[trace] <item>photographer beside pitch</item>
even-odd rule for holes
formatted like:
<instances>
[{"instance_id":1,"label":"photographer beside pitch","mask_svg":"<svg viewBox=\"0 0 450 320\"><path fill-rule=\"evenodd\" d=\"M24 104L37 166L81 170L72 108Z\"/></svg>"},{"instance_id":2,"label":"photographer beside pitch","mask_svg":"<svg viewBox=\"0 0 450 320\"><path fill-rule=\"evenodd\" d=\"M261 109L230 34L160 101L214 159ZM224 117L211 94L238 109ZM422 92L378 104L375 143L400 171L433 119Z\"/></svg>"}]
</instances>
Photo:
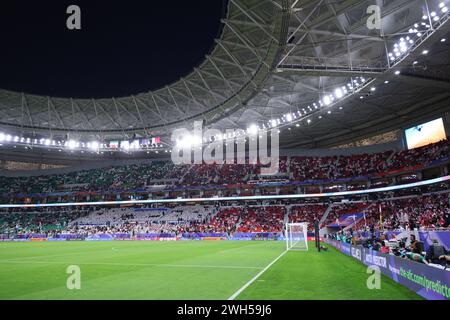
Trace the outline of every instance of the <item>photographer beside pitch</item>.
<instances>
[{"instance_id":1,"label":"photographer beside pitch","mask_svg":"<svg viewBox=\"0 0 450 320\"><path fill-rule=\"evenodd\" d=\"M450 262L450 255L449 257L448 252L445 248L445 247L439 244L438 240L434 239L432 240L433 244L428 248L426 255L426 259L429 264L434 265L432 264L447 267L449 260Z\"/></svg>"}]
</instances>

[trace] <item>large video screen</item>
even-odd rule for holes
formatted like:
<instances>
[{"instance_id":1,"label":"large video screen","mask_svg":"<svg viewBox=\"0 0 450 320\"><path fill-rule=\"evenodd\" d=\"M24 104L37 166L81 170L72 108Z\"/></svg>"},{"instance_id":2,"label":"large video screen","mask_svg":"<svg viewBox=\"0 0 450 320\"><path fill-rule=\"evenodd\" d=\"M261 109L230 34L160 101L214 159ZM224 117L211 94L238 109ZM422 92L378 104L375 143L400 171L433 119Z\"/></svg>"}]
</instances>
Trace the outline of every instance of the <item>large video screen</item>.
<instances>
[{"instance_id":1,"label":"large video screen","mask_svg":"<svg viewBox=\"0 0 450 320\"><path fill-rule=\"evenodd\" d=\"M446 134L443 120L444 119L441 118L413 127L409 129L405 130L405 134L408 147L410 149L418 148L427 145L441 141L446 139Z\"/></svg>"}]
</instances>

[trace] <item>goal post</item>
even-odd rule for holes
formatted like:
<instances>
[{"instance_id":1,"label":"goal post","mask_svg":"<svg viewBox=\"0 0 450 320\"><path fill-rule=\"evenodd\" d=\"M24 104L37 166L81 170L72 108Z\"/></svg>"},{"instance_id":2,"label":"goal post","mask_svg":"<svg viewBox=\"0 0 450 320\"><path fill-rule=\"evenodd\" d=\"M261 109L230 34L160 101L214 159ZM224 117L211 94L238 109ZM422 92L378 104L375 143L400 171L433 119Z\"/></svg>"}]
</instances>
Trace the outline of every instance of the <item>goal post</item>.
<instances>
[{"instance_id":1,"label":"goal post","mask_svg":"<svg viewBox=\"0 0 450 320\"><path fill-rule=\"evenodd\" d=\"M287 250L301 250L308 251L308 244L307 237L308 223L287 223L285 233L286 231L286 242Z\"/></svg>"}]
</instances>

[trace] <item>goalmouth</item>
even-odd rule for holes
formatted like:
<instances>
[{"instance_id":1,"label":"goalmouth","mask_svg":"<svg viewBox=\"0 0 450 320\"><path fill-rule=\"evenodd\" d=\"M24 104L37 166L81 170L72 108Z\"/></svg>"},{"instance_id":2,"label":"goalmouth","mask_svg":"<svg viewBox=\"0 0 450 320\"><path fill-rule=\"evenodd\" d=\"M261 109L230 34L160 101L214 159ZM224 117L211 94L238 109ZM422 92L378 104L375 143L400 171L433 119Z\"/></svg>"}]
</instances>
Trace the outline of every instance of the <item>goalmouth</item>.
<instances>
[{"instance_id":1,"label":"goalmouth","mask_svg":"<svg viewBox=\"0 0 450 320\"><path fill-rule=\"evenodd\" d=\"M286 223L286 242L287 250L299 250L308 251L308 244L307 237L308 223Z\"/></svg>"}]
</instances>

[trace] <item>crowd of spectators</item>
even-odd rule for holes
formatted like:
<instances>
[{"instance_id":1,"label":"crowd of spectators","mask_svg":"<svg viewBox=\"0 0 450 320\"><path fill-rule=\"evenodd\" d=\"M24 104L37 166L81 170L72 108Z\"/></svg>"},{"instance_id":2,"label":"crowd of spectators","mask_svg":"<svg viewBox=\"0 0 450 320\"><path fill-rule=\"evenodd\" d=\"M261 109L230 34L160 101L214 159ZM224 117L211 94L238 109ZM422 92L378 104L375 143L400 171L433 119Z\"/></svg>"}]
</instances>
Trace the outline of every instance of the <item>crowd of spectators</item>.
<instances>
[{"instance_id":1,"label":"crowd of spectators","mask_svg":"<svg viewBox=\"0 0 450 320\"><path fill-rule=\"evenodd\" d=\"M326 237L339 241L356 246L357 245L383 253L414 261L420 263L432 266L441 269L447 269L449 265L450 259L449 253L446 249L437 239L433 239L431 244L426 250L423 243L417 237L413 232L409 232L406 237L387 232L381 232L377 231L372 227L364 230L354 231L352 228L327 235Z\"/></svg>"},{"instance_id":2,"label":"crowd of spectators","mask_svg":"<svg viewBox=\"0 0 450 320\"><path fill-rule=\"evenodd\" d=\"M419 148L397 152L389 151L379 153L363 154L359 154L347 156L320 157L292 157L290 161L290 171L293 179L302 181L307 180L332 180L359 177L364 177L379 173L384 173L404 169L413 168L420 165L426 166L434 161L450 158L450 144L448 139L440 142Z\"/></svg>"},{"instance_id":3,"label":"crowd of spectators","mask_svg":"<svg viewBox=\"0 0 450 320\"><path fill-rule=\"evenodd\" d=\"M450 154L448 153L449 143L448 139L440 142L419 148L412 149L399 152L394 154L392 158L386 163L385 168L389 170L399 170L406 167L412 167L425 164L430 162L430 161L443 159L446 153L447 158Z\"/></svg>"},{"instance_id":4,"label":"crowd of spectators","mask_svg":"<svg viewBox=\"0 0 450 320\"><path fill-rule=\"evenodd\" d=\"M308 222L308 230L310 231L314 230L314 226L316 221L320 221L326 211L328 206L321 204L312 204L314 205L292 206L291 208L288 219L290 223L299 223Z\"/></svg>"},{"instance_id":5,"label":"crowd of spectators","mask_svg":"<svg viewBox=\"0 0 450 320\"><path fill-rule=\"evenodd\" d=\"M278 232L282 232L284 224L284 220L286 213L285 207L279 206L244 206L240 207L231 207L221 209L211 220L206 223L194 223L181 229L182 232L204 233L226 233L231 234L236 232L245 233Z\"/></svg>"},{"instance_id":6,"label":"crowd of spectators","mask_svg":"<svg viewBox=\"0 0 450 320\"><path fill-rule=\"evenodd\" d=\"M139 164L87 170L46 176L14 177L6 177L0 176L0 194L28 194L51 193L65 191L122 191L145 190L150 186L163 182L181 187L190 186L200 186L238 184L246 183L251 179L258 179L261 168L261 164L223 164L175 165L170 161L156 161L148 164ZM352 155L348 156L314 157L297 156L280 158L279 173L292 181L319 180L332 180L357 177L414 167L418 165L426 165L434 161L449 158L450 144L448 140L420 148L398 152L389 151L379 153Z\"/></svg>"},{"instance_id":7,"label":"crowd of spectators","mask_svg":"<svg viewBox=\"0 0 450 320\"><path fill-rule=\"evenodd\" d=\"M267 205L254 205L250 202L237 205L207 206L203 205L193 206L170 205L166 208L141 207L137 211L130 208L46 208L6 210L0 211L0 233L13 234L45 232L83 232L87 233L104 232L110 233L119 232L133 233L148 232L221 232L225 233L246 232L282 232L285 222L308 222L311 231L315 221L322 219L330 204L314 203L293 203L287 200ZM261 164L175 165L170 161L155 161L147 164L135 164L34 177L0 177L0 194L18 194L49 193L65 191L122 191L144 190L158 182L171 183L179 187L221 185L245 183L259 177ZM369 195L359 201L332 205L321 227L337 222L343 214L363 213L364 217L353 226L356 230L371 226L384 230L410 230L416 228L423 230L448 230L450 222L449 184L443 183L428 187L429 195L423 195L423 188L415 188L402 191ZM342 179L363 176L429 164L435 161L450 158L450 144L448 140L424 147L398 152L390 151L379 153L346 156L314 157L297 156L280 158L280 176L293 181ZM262 194L275 194L277 189L262 189ZM380 180L371 187L388 185L388 181ZM417 181L412 173L406 181ZM355 191L364 187L354 184ZM245 195L246 190L242 189L240 194ZM297 192L294 187L290 192Z\"/></svg>"},{"instance_id":8,"label":"crowd of spectators","mask_svg":"<svg viewBox=\"0 0 450 320\"><path fill-rule=\"evenodd\" d=\"M181 233L262 233L267 232L282 233L286 222L308 222L310 231L314 230L314 223L323 219L321 227L333 226L342 229L348 229L348 225L339 225L341 216L359 214L350 227L354 230L364 230L371 227L378 231L389 230L405 231L417 229L421 231L436 230L450 230L450 204L448 191L440 191L432 194L420 195L411 195L404 197L392 197L388 194L386 199L364 200L342 203L298 203L290 201L283 202L282 200L271 203L256 205L250 203L203 205L173 205L166 207L112 207L47 208L35 209L10 209L0 212L0 233L9 234L37 233L50 231L63 233L78 230L92 231L99 230L106 230L111 233L118 232L158 232L163 231Z\"/></svg>"},{"instance_id":9,"label":"crowd of spectators","mask_svg":"<svg viewBox=\"0 0 450 320\"><path fill-rule=\"evenodd\" d=\"M448 193L437 193L437 194L385 201L380 202L381 208L382 221L384 229L399 230L411 230L417 228L421 230L436 230L449 228L450 224L450 201ZM367 219L369 224L373 223L377 220L380 220L379 205L368 210Z\"/></svg>"},{"instance_id":10,"label":"crowd of spectators","mask_svg":"<svg viewBox=\"0 0 450 320\"><path fill-rule=\"evenodd\" d=\"M152 180L164 179L172 173L175 169L175 165L169 161L157 161L149 164L118 166L114 167L93 169L46 176L12 177L8 177L0 176L0 194L11 193L25 194L48 193L59 191L97 191L120 190L133 190L145 188Z\"/></svg>"},{"instance_id":11,"label":"crowd of spectators","mask_svg":"<svg viewBox=\"0 0 450 320\"><path fill-rule=\"evenodd\" d=\"M268 207L254 207L244 208L241 214L241 222L235 231L239 232L281 232L283 229L284 218L287 210L283 207L277 206L270 206Z\"/></svg>"},{"instance_id":12,"label":"crowd of spectators","mask_svg":"<svg viewBox=\"0 0 450 320\"><path fill-rule=\"evenodd\" d=\"M74 224L57 233L51 234L55 236L59 234L70 235L81 235L85 237L97 235L116 235L125 234L133 237L139 234L175 234L178 232L179 226L174 224L160 223L162 224L147 222L129 222L127 221L123 223L112 225L82 225Z\"/></svg>"},{"instance_id":13,"label":"crowd of spectators","mask_svg":"<svg viewBox=\"0 0 450 320\"><path fill-rule=\"evenodd\" d=\"M44 232L61 231L68 227L70 222L76 219L87 216L95 209L91 207L87 207L85 208L74 208L70 209L56 208L24 209L16 210L4 210L0 211L0 233L7 234L28 234Z\"/></svg>"},{"instance_id":14,"label":"crowd of spectators","mask_svg":"<svg viewBox=\"0 0 450 320\"><path fill-rule=\"evenodd\" d=\"M349 214L353 214L365 212L371 205L370 203L364 202L354 202L350 203L344 203L334 204L331 209L324 224L325 225L334 224L338 224L339 219L342 215Z\"/></svg>"}]
</instances>

